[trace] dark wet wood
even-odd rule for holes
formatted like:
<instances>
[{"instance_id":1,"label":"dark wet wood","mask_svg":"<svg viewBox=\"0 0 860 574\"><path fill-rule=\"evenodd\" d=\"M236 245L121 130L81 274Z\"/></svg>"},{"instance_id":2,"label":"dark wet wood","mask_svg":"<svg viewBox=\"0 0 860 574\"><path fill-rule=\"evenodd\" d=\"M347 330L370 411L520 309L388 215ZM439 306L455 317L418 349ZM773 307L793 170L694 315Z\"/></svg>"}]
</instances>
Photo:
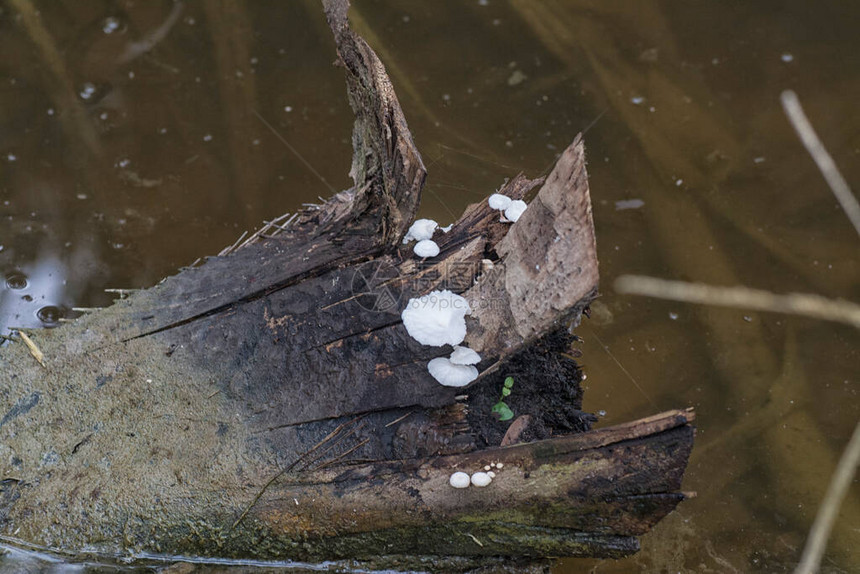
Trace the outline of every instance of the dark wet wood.
<instances>
[{"instance_id":1,"label":"dark wet wood","mask_svg":"<svg viewBox=\"0 0 860 574\"><path fill-rule=\"evenodd\" d=\"M506 183L502 192L517 199L538 192L517 224L503 223L485 200L469 207L448 233L436 232L441 255L422 262L400 241L416 211L426 172L383 66L366 43L348 28L345 1L324 1L356 117L351 189L303 212L276 237L263 237L59 329L31 334L44 353L47 369L35 363L22 344L0 349L0 537L65 553L117 556L154 553L307 560L364 559L381 568L383 555L396 554L402 567L427 567L423 555L481 557L620 556L636 551L640 536L682 500L680 483L692 443L691 411L675 411L608 429L488 450L476 447L466 415L468 390L440 387L427 372L426 362L451 350L422 346L407 335L399 316L408 299L442 287L464 295L472 306L466 343L482 354L482 377L502 367L508 358L565 325L577 326L582 309L596 296L598 271L583 143L577 137L545 180L530 180L520 175ZM455 490L446 482L453 470L477 471L492 462L504 463L490 487Z\"/></svg>"}]
</instances>

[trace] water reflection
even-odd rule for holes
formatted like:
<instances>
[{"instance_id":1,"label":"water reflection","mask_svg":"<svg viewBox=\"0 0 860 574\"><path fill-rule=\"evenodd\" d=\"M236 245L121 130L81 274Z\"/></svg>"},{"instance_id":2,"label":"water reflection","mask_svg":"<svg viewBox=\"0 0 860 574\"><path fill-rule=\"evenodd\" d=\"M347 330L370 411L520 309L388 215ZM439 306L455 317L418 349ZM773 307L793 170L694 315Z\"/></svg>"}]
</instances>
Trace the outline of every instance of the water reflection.
<instances>
[{"instance_id":1,"label":"water reflection","mask_svg":"<svg viewBox=\"0 0 860 574\"><path fill-rule=\"evenodd\" d=\"M66 267L54 254L45 254L39 259L6 273L4 283L0 288L0 332L5 332L11 328L26 328L55 327L65 315L70 305L66 292Z\"/></svg>"}]
</instances>

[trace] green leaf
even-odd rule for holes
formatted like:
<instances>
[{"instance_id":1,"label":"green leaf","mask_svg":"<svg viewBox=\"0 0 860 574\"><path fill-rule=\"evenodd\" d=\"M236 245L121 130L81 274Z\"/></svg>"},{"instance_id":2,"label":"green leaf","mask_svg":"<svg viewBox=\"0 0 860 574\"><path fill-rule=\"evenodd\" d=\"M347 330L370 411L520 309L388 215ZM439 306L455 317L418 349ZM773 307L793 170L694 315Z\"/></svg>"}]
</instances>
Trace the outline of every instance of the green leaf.
<instances>
[{"instance_id":1,"label":"green leaf","mask_svg":"<svg viewBox=\"0 0 860 574\"><path fill-rule=\"evenodd\" d=\"M506 387L502 389L502 397L506 397L510 395L511 394L511 390L508 388Z\"/></svg>"},{"instance_id":2,"label":"green leaf","mask_svg":"<svg viewBox=\"0 0 860 574\"><path fill-rule=\"evenodd\" d=\"M510 389L513 387L514 381L513 377L507 377L504 382L504 386L508 389Z\"/></svg>"},{"instance_id":3,"label":"green leaf","mask_svg":"<svg viewBox=\"0 0 860 574\"><path fill-rule=\"evenodd\" d=\"M514 415L513 411L502 401L500 401L491 408L491 412L498 416L498 420L502 421L506 421L512 419Z\"/></svg>"}]
</instances>

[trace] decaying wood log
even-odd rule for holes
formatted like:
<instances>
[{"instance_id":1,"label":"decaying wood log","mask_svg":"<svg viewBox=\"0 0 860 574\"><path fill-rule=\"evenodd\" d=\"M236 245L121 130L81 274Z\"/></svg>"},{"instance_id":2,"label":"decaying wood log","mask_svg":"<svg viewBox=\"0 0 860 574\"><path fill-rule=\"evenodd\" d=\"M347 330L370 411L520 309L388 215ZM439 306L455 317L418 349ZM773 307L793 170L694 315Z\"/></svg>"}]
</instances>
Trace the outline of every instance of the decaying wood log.
<instances>
[{"instance_id":1,"label":"decaying wood log","mask_svg":"<svg viewBox=\"0 0 860 574\"><path fill-rule=\"evenodd\" d=\"M78 556L158 558L178 554L282 560L364 560L375 566L433 568L424 557L466 557L465 569L497 555L532 560L557 556L622 556L636 551L640 536L684 498L678 490L692 444L692 411L673 411L624 425L586 432L592 420L581 408L580 372L566 351L582 311L597 293L598 270L583 145L577 137L545 181L514 177L499 191L516 199L540 189L517 224L503 223L486 202L470 206L448 233L437 231L440 256L420 261L401 240L416 211L426 172L386 72L369 46L348 28L346 1L324 1L355 114L353 188L301 213L275 237L263 237L63 327L30 334L44 355L44 368L16 343L0 350L0 541ZM407 301L439 287L462 294L471 304L466 343L482 355L480 379L464 390L439 386L426 371L429 359L450 354L450 347L424 347L408 335L399 317ZM512 403L530 422L514 446L498 447L508 425L492 419L488 405L498 398L500 376L518 375ZM453 489L447 479L456 469L473 472L496 462L496 479L486 488Z\"/></svg>"}]
</instances>

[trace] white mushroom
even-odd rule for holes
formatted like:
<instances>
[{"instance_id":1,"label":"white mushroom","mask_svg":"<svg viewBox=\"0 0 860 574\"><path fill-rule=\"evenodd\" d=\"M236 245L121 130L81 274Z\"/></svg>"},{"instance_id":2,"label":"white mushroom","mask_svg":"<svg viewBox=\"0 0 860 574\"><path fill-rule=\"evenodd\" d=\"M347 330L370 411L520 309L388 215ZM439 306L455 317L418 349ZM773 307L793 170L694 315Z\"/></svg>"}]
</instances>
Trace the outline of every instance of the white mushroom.
<instances>
[{"instance_id":1,"label":"white mushroom","mask_svg":"<svg viewBox=\"0 0 860 574\"><path fill-rule=\"evenodd\" d=\"M527 204L521 200L515 200L505 209L504 214L505 218L511 222L516 222L527 208Z\"/></svg>"},{"instance_id":2,"label":"white mushroom","mask_svg":"<svg viewBox=\"0 0 860 574\"><path fill-rule=\"evenodd\" d=\"M434 231L438 225L434 220L426 219L419 219L413 222L402 241L405 244L413 240L419 241L432 238Z\"/></svg>"},{"instance_id":3,"label":"white mushroom","mask_svg":"<svg viewBox=\"0 0 860 574\"><path fill-rule=\"evenodd\" d=\"M468 303L463 297L446 290L441 291L434 291L422 297L410 299L405 310L400 314L409 335L422 344L431 346L456 345L462 342L466 334L465 315L472 313Z\"/></svg>"},{"instance_id":4,"label":"white mushroom","mask_svg":"<svg viewBox=\"0 0 860 574\"><path fill-rule=\"evenodd\" d=\"M491 195L488 200L488 203L491 208L498 210L504 210L508 208L512 202L511 198L507 196L500 194L495 193Z\"/></svg>"},{"instance_id":5,"label":"white mushroom","mask_svg":"<svg viewBox=\"0 0 860 574\"><path fill-rule=\"evenodd\" d=\"M492 482L492 478L488 474L484 472L477 472L471 475L471 482L474 486L479 487L484 487L488 485Z\"/></svg>"},{"instance_id":6,"label":"white mushroom","mask_svg":"<svg viewBox=\"0 0 860 574\"><path fill-rule=\"evenodd\" d=\"M434 257L439 254L440 250L437 244L433 240L425 239L417 242L413 249L414 253L418 256L423 258L430 257Z\"/></svg>"},{"instance_id":7,"label":"white mushroom","mask_svg":"<svg viewBox=\"0 0 860 574\"><path fill-rule=\"evenodd\" d=\"M464 472L454 472L450 477L449 482L452 487L457 488L467 488L470 484L471 480L468 474Z\"/></svg>"},{"instance_id":8,"label":"white mushroom","mask_svg":"<svg viewBox=\"0 0 860 574\"><path fill-rule=\"evenodd\" d=\"M454 387L462 387L475 380L478 376L478 371L473 365L457 365L452 363L448 358L439 357L431 360L428 364L428 370L433 377L443 386Z\"/></svg>"},{"instance_id":9,"label":"white mushroom","mask_svg":"<svg viewBox=\"0 0 860 574\"><path fill-rule=\"evenodd\" d=\"M479 363L481 359L480 355L472 349L457 345L454 349L450 356L450 360L453 364L460 365L474 365Z\"/></svg>"}]
</instances>

